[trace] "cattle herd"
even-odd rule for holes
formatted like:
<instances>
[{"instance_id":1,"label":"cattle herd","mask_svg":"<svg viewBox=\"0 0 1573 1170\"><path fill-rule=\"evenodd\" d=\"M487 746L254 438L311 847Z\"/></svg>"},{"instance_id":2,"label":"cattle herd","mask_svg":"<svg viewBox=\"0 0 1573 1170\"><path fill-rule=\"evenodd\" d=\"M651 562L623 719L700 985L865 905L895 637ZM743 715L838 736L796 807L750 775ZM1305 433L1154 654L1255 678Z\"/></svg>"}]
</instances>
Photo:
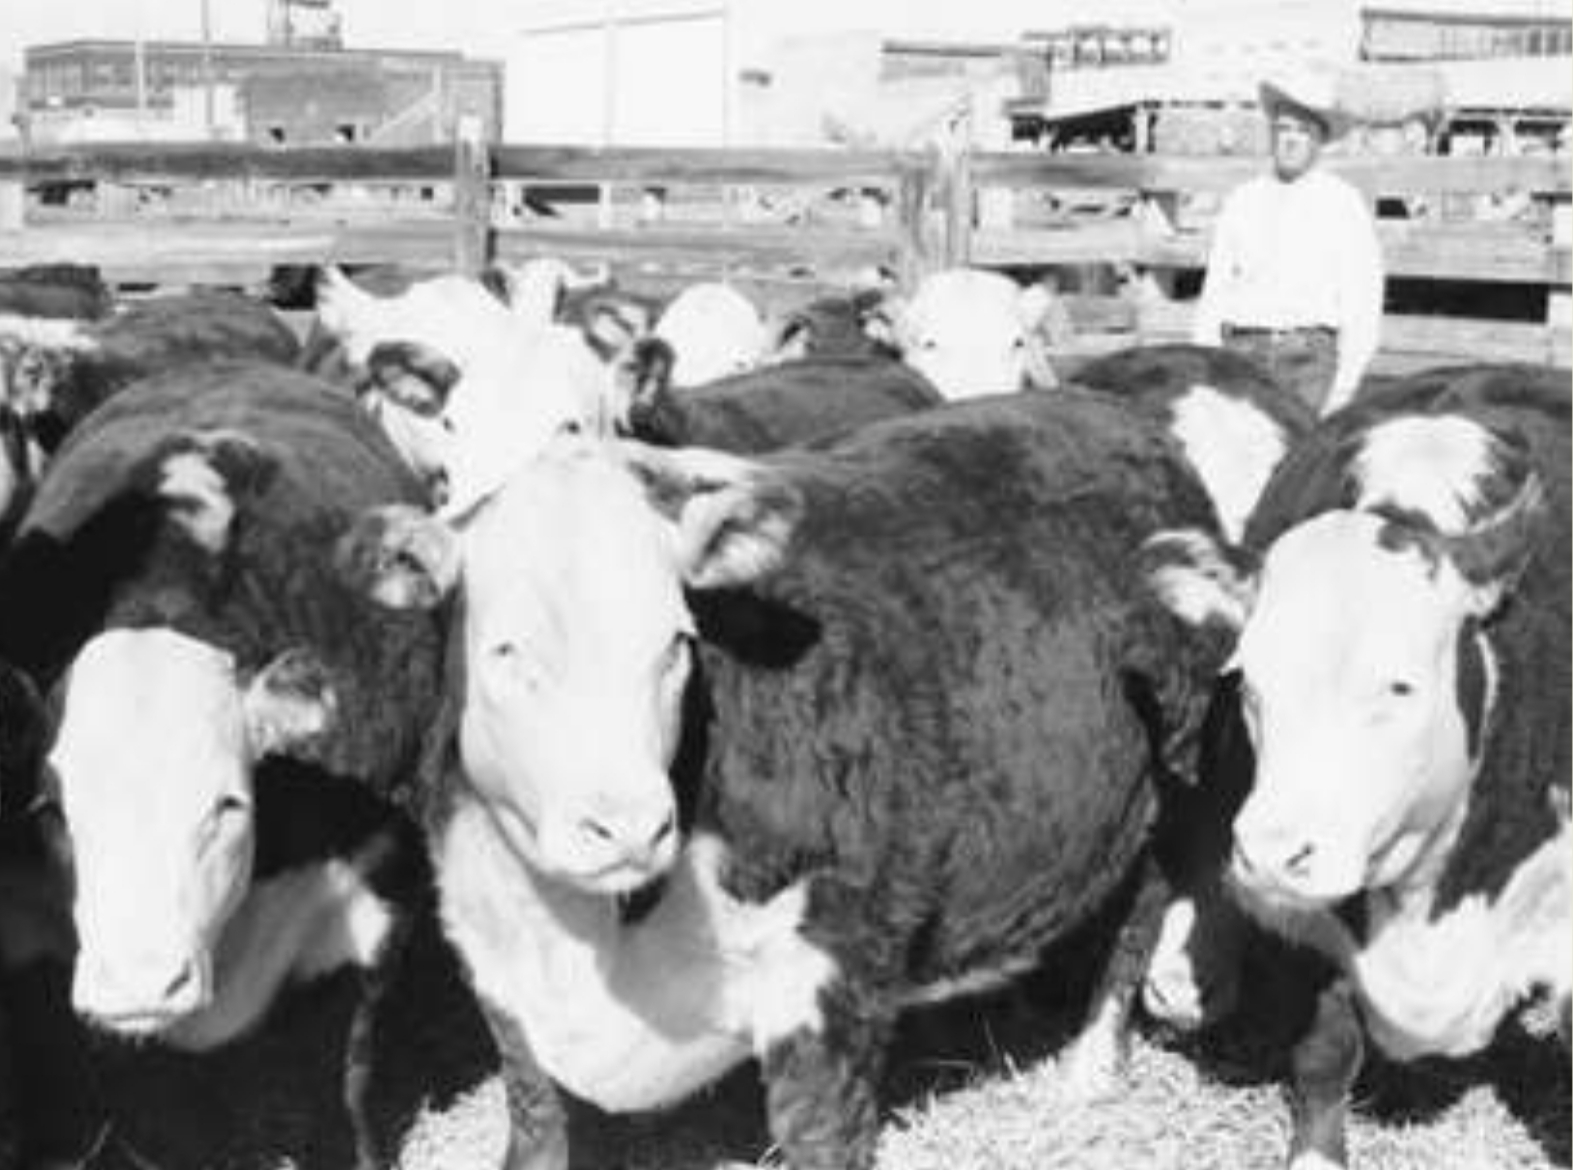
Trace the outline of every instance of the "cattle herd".
<instances>
[{"instance_id":1,"label":"cattle herd","mask_svg":"<svg viewBox=\"0 0 1573 1170\"><path fill-rule=\"evenodd\" d=\"M1348 1165L1346 1113L1368 1046L1395 1061L1479 1054L1519 1018L1567 1051L1573 986L1573 847L1569 824L1569 387L1563 370L1464 365L1382 382L1320 420L1243 358L1194 346L1135 347L1070 368L1045 341L1046 298L981 270L937 273L906 295L872 282L768 318L727 284L697 284L664 303L540 259L484 278L320 271L304 333L260 300L216 290L117 304L89 269L25 269L0 279L0 1165L268 1165L252 1112L277 1088L251 1066L279 1052L337 1086L288 1155L299 1166L393 1167L413 1116L453 1074L396 1004L471 1021L507 1101L507 1170L568 1167L574 1102L621 1114L670 1107L755 1060L771 1141L792 1170L871 1167L880 1128L880 1080L903 1013L1020 981L1070 940L1096 937L1096 970L1059 1070L1072 1100L1118 1095L1134 1023L1190 1030L1227 1018L1265 984L1242 975L1257 939L1286 968L1288 1164L1300 1170ZM206 1137L147 1158L148 1137L193 1124ZM128 1088L164 1079L178 1088L127 1106Z\"/></svg>"}]
</instances>

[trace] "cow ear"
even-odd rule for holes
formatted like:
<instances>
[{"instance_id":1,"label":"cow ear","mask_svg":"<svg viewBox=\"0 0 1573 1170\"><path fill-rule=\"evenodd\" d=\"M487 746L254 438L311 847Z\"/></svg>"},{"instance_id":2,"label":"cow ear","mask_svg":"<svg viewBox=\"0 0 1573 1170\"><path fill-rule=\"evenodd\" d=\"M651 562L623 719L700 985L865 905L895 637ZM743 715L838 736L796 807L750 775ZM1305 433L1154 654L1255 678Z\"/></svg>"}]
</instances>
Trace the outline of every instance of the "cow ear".
<instances>
[{"instance_id":1,"label":"cow ear","mask_svg":"<svg viewBox=\"0 0 1573 1170\"><path fill-rule=\"evenodd\" d=\"M148 458L138 476L150 492L164 502L170 522L186 532L199 547L217 555L228 546L235 517L242 504L265 493L278 474L278 456L242 432L222 430L178 432L162 441Z\"/></svg>"},{"instance_id":2,"label":"cow ear","mask_svg":"<svg viewBox=\"0 0 1573 1170\"><path fill-rule=\"evenodd\" d=\"M243 704L249 743L255 758L271 755L288 755L307 748L331 730L339 708L328 668L310 651L295 649L274 659L255 675L245 689Z\"/></svg>"},{"instance_id":3,"label":"cow ear","mask_svg":"<svg viewBox=\"0 0 1573 1170\"><path fill-rule=\"evenodd\" d=\"M1498 612L1525 572L1541 540L1542 524L1547 512L1545 495L1539 475L1528 465L1515 468L1516 491L1503 505L1476 520L1462 533L1441 535L1434 538L1445 550L1473 591L1470 607L1475 616L1486 619Z\"/></svg>"},{"instance_id":4,"label":"cow ear","mask_svg":"<svg viewBox=\"0 0 1573 1170\"><path fill-rule=\"evenodd\" d=\"M370 387L396 403L424 417L436 417L445 409L451 391L463 375L457 365L433 348L417 343L401 341L379 343L370 350L367 359Z\"/></svg>"},{"instance_id":5,"label":"cow ear","mask_svg":"<svg viewBox=\"0 0 1573 1170\"><path fill-rule=\"evenodd\" d=\"M887 293L862 303L859 308L859 317L862 330L871 340L897 354L905 353L903 321L907 304L895 293Z\"/></svg>"},{"instance_id":6,"label":"cow ear","mask_svg":"<svg viewBox=\"0 0 1573 1170\"><path fill-rule=\"evenodd\" d=\"M1220 625L1237 634L1243 627L1255 598L1255 569L1245 564L1245 554L1240 550L1223 548L1212 536L1195 528L1157 532L1142 545L1139 559L1144 579L1162 605L1190 626Z\"/></svg>"},{"instance_id":7,"label":"cow ear","mask_svg":"<svg viewBox=\"0 0 1573 1170\"><path fill-rule=\"evenodd\" d=\"M676 355L670 344L660 338L643 338L634 342L615 362L614 373L619 400L623 405L616 420L618 429L626 434L631 419L637 412L649 410L665 394L669 392Z\"/></svg>"},{"instance_id":8,"label":"cow ear","mask_svg":"<svg viewBox=\"0 0 1573 1170\"><path fill-rule=\"evenodd\" d=\"M340 576L356 591L391 609L430 609L438 605L453 591L459 579L461 566L459 538L443 521L407 504L374 508L363 514L337 542L334 559Z\"/></svg>"},{"instance_id":9,"label":"cow ear","mask_svg":"<svg viewBox=\"0 0 1573 1170\"><path fill-rule=\"evenodd\" d=\"M728 588L748 584L773 571L784 559L805 505L800 490L769 473L762 465L704 448L664 449L629 441L620 445L626 462L643 483L654 507L674 518L677 563L688 586L698 589Z\"/></svg>"}]
</instances>

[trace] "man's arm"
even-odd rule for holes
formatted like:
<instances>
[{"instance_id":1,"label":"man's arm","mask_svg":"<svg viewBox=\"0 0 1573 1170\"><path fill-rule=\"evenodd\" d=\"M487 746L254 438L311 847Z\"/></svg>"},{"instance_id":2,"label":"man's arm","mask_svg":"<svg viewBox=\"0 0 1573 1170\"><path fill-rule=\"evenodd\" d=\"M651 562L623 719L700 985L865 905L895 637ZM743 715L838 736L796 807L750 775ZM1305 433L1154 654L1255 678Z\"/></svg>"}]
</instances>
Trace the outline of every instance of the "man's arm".
<instances>
[{"instance_id":1,"label":"man's arm","mask_svg":"<svg viewBox=\"0 0 1573 1170\"><path fill-rule=\"evenodd\" d=\"M1239 268L1241 201L1237 188L1225 201L1216 219L1203 282L1192 321L1191 338L1194 344L1213 346L1221 345L1225 309L1232 299L1231 290Z\"/></svg>"},{"instance_id":2,"label":"man's arm","mask_svg":"<svg viewBox=\"0 0 1573 1170\"><path fill-rule=\"evenodd\" d=\"M1358 193L1351 192L1352 197L1332 239L1338 240L1339 260L1337 272L1339 317L1338 362L1332 387L1323 408L1324 413L1334 410L1352 397L1378 347L1383 307L1384 279L1383 259L1373 217L1364 200Z\"/></svg>"}]
</instances>

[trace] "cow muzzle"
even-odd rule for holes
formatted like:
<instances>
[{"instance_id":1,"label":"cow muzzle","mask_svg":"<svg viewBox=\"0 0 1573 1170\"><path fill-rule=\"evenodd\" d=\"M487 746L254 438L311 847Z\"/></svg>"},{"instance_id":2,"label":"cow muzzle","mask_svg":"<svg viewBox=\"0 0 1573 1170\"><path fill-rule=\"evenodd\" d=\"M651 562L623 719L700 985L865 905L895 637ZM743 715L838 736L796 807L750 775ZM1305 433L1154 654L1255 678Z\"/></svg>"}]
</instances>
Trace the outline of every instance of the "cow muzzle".
<instances>
[{"instance_id":1,"label":"cow muzzle","mask_svg":"<svg viewBox=\"0 0 1573 1170\"><path fill-rule=\"evenodd\" d=\"M543 820L539 838L540 854L544 868L560 879L593 893L620 894L639 888L668 870L676 859L679 837L675 804L668 790L658 795L630 802L602 802L580 806Z\"/></svg>"},{"instance_id":2,"label":"cow muzzle","mask_svg":"<svg viewBox=\"0 0 1573 1170\"><path fill-rule=\"evenodd\" d=\"M1250 816L1249 805L1236 822L1229 875L1234 888L1268 903L1297 908L1323 907L1358 892L1364 885L1365 864L1351 850L1334 842L1332 836L1291 818L1269 820Z\"/></svg>"},{"instance_id":3,"label":"cow muzzle","mask_svg":"<svg viewBox=\"0 0 1573 1170\"><path fill-rule=\"evenodd\" d=\"M149 952L126 958L85 950L79 954L72 989L73 1006L78 1014L106 1031L128 1036L155 1036L208 1005L212 999L210 965L203 957L188 953Z\"/></svg>"}]
</instances>

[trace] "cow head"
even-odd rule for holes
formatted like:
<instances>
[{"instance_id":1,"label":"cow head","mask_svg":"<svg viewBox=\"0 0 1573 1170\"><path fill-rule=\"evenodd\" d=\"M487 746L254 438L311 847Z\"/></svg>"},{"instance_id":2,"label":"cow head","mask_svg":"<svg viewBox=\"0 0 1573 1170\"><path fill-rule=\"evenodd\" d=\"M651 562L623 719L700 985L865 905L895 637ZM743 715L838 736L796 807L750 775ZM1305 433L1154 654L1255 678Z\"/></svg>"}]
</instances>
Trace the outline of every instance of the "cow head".
<instances>
[{"instance_id":1,"label":"cow head","mask_svg":"<svg viewBox=\"0 0 1573 1170\"><path fill-rule=\"evenodd\" d=\"M214 996L214 955L222 930L248 889L254 848L252 769L264 755L290 753L325 731L334 701L321 666L303 652L286 653L248 676L229 653L205 642L165 628L113 629L94 637L81 649L64 680L60 724L49 753L49 783L70 835L75 882L74 917L79 946L72 996L76 1011L108 1030L135 1035L154 1035L209 1004Z\"/></svg>"},{"instance_id":2,"label":"cow head","mask_svg":"<svg viewBox=\"0 0 1573 1170\"><path fill-rule=\"evenodd\" d=\"M769 332L757 309L742 293L724 283L700 283L684 289L665 307L655 327L653 336L669 344L676 358L671 373L673 384L681 387L696 386L750 370L764 362L770 342Z\"/></svg>"},{"instance_id":3,"label":"cow head","mask_svg":"<svg viewBox=\"0 0 1573 1170\"><path fill-rule=\"evenodd\" d=\"M1401 500L1375 498L1369 473L1357 506L1319 513L1291 528L1269 546L1255 572L1242 572L1199 535L1157 537L1148 550L1161 561L1152 578L1169 606L1192 622L1221 621L1239 631L1231 668L1238 670L1242 709L1257 757L1254 788L1235 821L1231 878L1260 899L1290 905L1326 905L1354 893L1424 879L1444 858L1463 816L1468 790L1478 767L1494 688L1495 662L1486 630L1534 552L1543 498L1538 477L1511 442L1476 427L1480 466L1473 480L1453 487L1465 521L1451 533ZM1409 502L1418 501L1435 486L1409 484Z\"/></svg>"},{"instance_id":4,"label":"cow head","mask_svg":"<svg viewBox=\"0 0 1573 1170\"><path fill-rule=\"evenodd\" d=\"M230 649L188 631L193 624L206 628L198 599L222 579L249 510L263 505L278 468L276 454L239 431L181 431L162 440L129 473L129 483L160 510L172 572L157 585L117 600L108 628L83 643L58 684L59 720L47 755L50 799L63 812L75 861L74 919L81 945L72 997L79 1012L108 1028L129 1033L154 1033L209 1004L214 992L213 947L248 887L253 847L252 772L263 756L304 751L330 726L336 704L323 667L305 651L289 649L268 661L241 662Z\"/></svg>"},{"instance_id":5,"label":"cow head","mask_svg":"<svg viewBox=\"0 0 1573 1170\"><path fill-rule=\"evenodd\" d=\"M341 346L348 376L410 466L452 507L468 507L560 430L610 432L621 401L614 373L595 357L576 331L554 326L524 324L478 282L452 275L419 282L397 297L377 297L362 290L336 269L327 269L318 288L318 323Z\"/></svg>"},{"instance_id":6,"label":"cow head","mask_svg":"<svg viewBox=\"0 0 1573 1170\"><path fill-rule=\"evenodd\" d=\"M1023 288L1001 274L972 269L952 269L927 276L907 300L888 298L881 311L869 314L867 327L871 336L898 351L907 363L927 377L948 400L1011 392L1027 388L1049 389L1059 384L1050 363L1050 324L1057 306L1042 285Z\"/></svg>"},{"instance_id":7,"label":"cow head","mask_svg":"<svg viewBox=\"0 0 1573 1170\"><path fill-rule=\"evenodd\" d=\"M794 514L796 495L761 482L748 464L708 452L669 453L564 439L525 469L454 531L410 510L375 513L345 541L343 561L384 604L430 604L454 588L462 595L463 694L458 736L462 769L517 855L541 874L593 892L616 893L638 887L668 868L677 854L676 804L668 769L679 744L683 692L689 676L695 628L683 590L739 584L767 570L779 557Z\"/></svg>"}]
</instances>

